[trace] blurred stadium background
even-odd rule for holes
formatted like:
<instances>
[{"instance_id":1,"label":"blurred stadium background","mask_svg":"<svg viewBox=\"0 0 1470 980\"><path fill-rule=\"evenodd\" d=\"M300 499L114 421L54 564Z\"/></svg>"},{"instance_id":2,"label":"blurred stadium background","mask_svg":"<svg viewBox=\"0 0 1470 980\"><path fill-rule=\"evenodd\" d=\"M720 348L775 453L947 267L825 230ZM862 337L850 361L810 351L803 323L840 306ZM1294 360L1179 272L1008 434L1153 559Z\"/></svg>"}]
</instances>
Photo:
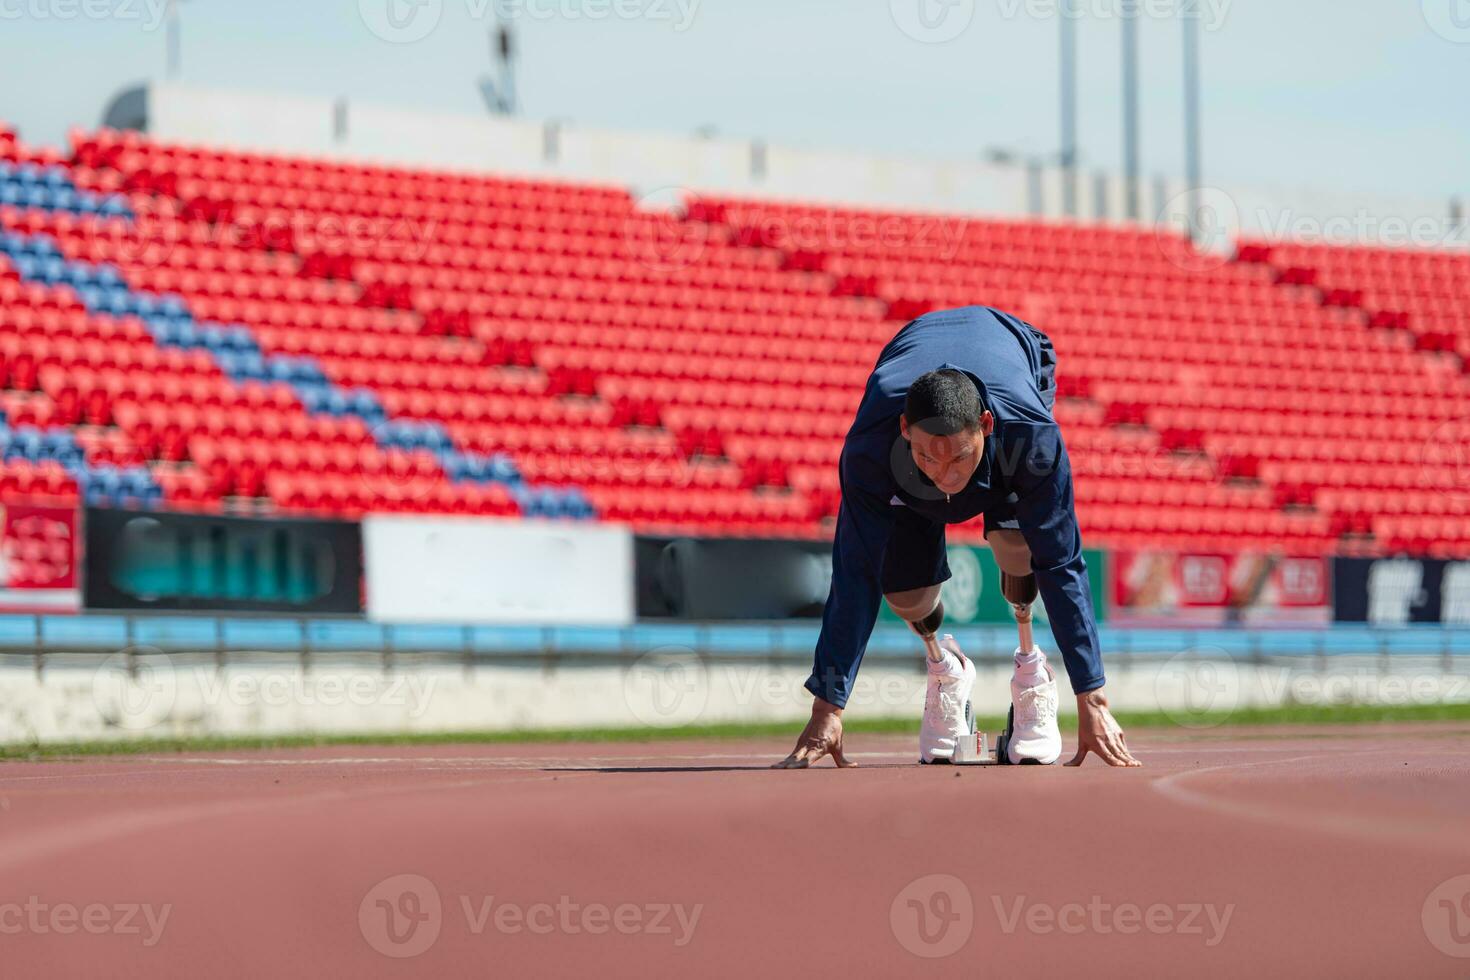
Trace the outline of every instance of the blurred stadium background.
<instances>
[{"instance_id":1,"label":"blurred stadium background","mask_svg":"<svg viewBox=\"0 0 1470 980\"><path fill-rule=\"evenodd\" d=\"M1051 333L1060 354L1058 413L1073 459L1116 707L1215 723L1248 706L1362 703L1414 708L1470 701L1470 257L1463 199L1424 176L1415 149L1358 129L1352 164L1289 133L1275 147L1260 118L1226 119L1231 163L1244 127L1260 177L1214 178L1211 109L1231 118L1240 100L1207 85L1211 48L1276 50L1260 4L1011 4L1001 17L972 3L892 0L853 28L874 71L1006 45L1009 29L1038 57L994 122L962 92L938 91L914 112L987 148L822 147L830 133L864 129L861 97L776 65L770 71L834 106L814 140L653 128L534 114L536 82L575 68L593 30L664 32L629 44L639 55L726 23L730 4L483 4L365 0L300 14L371 57L355 71L401 81L473 33L458 100L407 106L276 84L286 42L248 34L229 50L258 52L260 70L191 68L191 17L216 31L199 42L207 63L226 29L205 1L63 15L64 3L12 4L5 31L144 49L156 81L124 85L99 72L58 95L18 50L0 117L37 119L41 137L0 122L0 444L4 444L0 742L181 735L647 726L795 720L826 586L839 446L877 351L906 321L930 309L979 303L1012 311ZM999 713L1012 630L979 529L953 527L946 603L955 632L987 664ZM917 651L902 623L880 622L853 717L916 717L923 698ZM1470 29L1429 0L1383 26L1383 44L1414 44L1462 63ZM1048 120L1036 151L986 139L1018 111ZM801 45L774 10L752 8L741 31ZM791 4L797 23L839 30L835 14ZM596 107L603 62L576 77ZM694 98L667 67L662 99ZM709 114L739 104L739 76ZM1444 80L1426 57L1422 89Z\"/></svg>"}]
</instances>

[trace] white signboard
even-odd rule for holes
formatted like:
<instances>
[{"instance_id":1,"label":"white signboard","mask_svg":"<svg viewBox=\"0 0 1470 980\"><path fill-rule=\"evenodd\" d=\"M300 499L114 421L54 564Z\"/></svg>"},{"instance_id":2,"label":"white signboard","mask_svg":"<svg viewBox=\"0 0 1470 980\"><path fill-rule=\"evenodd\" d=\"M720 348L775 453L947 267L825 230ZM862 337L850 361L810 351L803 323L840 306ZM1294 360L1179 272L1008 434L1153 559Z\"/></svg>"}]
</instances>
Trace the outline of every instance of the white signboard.
<instances>
[{"instance_id":1,"label":"white signboard","mask_svg":"<svg viewBox=\"0 0 1470 980\"><path fill-rule=\"evenodd\" d=\"M379 622L622 625L631 624L635 614L633 540L629 528L603 524L568 524L462 518L383 515L367 517L363 523L368 617Z\"/></svg>"}]
</instances>

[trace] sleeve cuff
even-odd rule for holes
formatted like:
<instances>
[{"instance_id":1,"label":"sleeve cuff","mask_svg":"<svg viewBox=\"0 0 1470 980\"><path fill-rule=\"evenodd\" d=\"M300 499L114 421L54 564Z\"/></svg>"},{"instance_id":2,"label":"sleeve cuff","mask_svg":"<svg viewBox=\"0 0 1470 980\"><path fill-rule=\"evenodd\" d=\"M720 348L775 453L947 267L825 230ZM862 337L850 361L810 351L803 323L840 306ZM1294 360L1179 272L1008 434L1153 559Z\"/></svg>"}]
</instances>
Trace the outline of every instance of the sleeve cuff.
<instances>
[{"instance_id":1,"label":"sleeve cuff","mask_svg":"<svg viewBox=\"0 0 1470 980\"><path fill-rule=\"evenodd\" d=\"M1106 683L1106 679L1103 673L1071 681L1074 694L1079 696L1104 687Z\"/></svg>"},{"instance_id":2,"label":"sleeve cuff","mask_svg":"<svg viewBox=\"0 0 1470 980\"><path fill-rule=\"evenodd\" d=\"M804 686L806 690L815 696L839 708L845 708L848 699L846 695L825 688L818 675L814 673L806 682Z\"/></svg>"}]
</instances>

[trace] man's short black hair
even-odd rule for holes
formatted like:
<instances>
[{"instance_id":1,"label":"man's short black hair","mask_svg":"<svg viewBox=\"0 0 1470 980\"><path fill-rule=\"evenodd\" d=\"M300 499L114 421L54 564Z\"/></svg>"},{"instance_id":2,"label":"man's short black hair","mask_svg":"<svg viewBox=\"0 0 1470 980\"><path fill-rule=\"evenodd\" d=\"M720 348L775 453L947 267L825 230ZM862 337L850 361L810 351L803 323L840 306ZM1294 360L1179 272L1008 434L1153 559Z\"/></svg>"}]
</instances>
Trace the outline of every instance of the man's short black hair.
<instances>
[{"instance_id":1,"label":"man's short black hair","mask_svg":"<svg viewBox=\"0 0 1470 980\"><path fill-rule=\"evenodd\" d=\"M979 427L985 409L974 382L963 373L951 368L928 373L915 380L908 390L903 414L910 426L918 425L928 434L945 436Z\"/></svg>"}]
</instances>

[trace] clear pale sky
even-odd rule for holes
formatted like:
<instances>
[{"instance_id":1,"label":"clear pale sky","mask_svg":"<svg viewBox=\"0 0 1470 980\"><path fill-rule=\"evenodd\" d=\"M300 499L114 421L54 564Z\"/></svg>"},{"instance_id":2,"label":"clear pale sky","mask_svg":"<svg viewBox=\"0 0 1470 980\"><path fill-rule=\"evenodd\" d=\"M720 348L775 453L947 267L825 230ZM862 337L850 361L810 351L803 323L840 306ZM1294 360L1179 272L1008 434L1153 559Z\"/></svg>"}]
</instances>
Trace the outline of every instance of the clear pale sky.
<instances>
[{"instance_id":1,"label":"clear pale sky","mask_svg":"<svg viewBox=\"0 0 1470 980\"><path fill-rule=\"evenodd\" d=\"M489 67L488 35L497 1L519 32L522 114L614 127L687 132L710 125L723 135L808 146L839 146L929 157L974 157L993 145L1040 156L1057 149L1057 0L184 0L182 81L200 85L325 95L472 113L483 111L474 80ZM1389 193L1470 195L1470 0L1183 0L1196 6L1202 24L1206 178ZM0 0L0 118L19 126L26 139L58 143L69 125L96 126L108 97L126 84L164 75L163 0ZM1119 0L1066 0L1076 10L1080 57L1080 131L1085 165L1119 169ZM1142 0L1143 153L1147 172L1182 172L1180 28L1170 0ZM397 42L382 39L384 23L404 25Z\"/></svg>"}]
</instances>

